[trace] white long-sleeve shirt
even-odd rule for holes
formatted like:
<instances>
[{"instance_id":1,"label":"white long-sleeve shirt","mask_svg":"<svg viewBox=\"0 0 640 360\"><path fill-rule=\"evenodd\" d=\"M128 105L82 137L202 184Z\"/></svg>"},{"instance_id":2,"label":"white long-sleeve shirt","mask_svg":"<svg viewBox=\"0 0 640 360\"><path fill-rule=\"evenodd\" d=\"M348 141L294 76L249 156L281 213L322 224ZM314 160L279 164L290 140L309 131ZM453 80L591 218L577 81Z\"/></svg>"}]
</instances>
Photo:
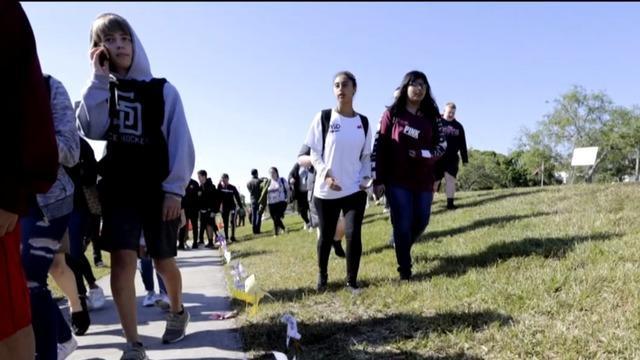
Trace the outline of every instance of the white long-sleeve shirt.
<instances>
[{"instance_id":1,"label":"white long-sleeve shirt","mask_svg":"<svg viewBox=\"0 0 640 360\"><path fill-rule=\"evenodd\" d=\"M323 154L321 112L317 113L312 122L307 134L305 145L309 146L312 163L318 173L314 187L314 196L323 199L336 199L348 196L360 190L359 186L362 180L371 176L371 166L370 159L372 144L371 126L369 126L365 137L362 122L360 116L351 117L345 117L333 110L332 111ZM329 170L342 190L338 191L331 190L324 180Z\"/></svg>"}]
</instances>

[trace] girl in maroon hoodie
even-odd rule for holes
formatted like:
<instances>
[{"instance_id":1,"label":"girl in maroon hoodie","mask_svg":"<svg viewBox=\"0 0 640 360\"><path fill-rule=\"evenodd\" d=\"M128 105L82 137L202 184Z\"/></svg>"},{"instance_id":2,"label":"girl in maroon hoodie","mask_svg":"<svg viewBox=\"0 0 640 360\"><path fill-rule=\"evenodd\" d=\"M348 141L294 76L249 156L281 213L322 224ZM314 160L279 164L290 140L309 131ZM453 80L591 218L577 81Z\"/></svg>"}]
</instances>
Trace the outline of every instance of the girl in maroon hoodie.
<instances>
[{"instance_id":1,"label":"girl in maroon hoodie","mask_svg":"<svg viewBox=\"0 0 640 360\"><path fill-rule=\"evenodd\" d=\"M431 93L431 89L425 74L418 71L411 71L404 76L397 99L383 114L379 124L380 128L375 141L372 157L372 173L374 178L375 192L379 198L385 192L390 205L398 271L402 280L411 279L411 246L423 232L429 221L431 204L433 197L434 163L446 150L446 142L441 129L440 114L436 103Z\"/></svg>"}]
</instances>

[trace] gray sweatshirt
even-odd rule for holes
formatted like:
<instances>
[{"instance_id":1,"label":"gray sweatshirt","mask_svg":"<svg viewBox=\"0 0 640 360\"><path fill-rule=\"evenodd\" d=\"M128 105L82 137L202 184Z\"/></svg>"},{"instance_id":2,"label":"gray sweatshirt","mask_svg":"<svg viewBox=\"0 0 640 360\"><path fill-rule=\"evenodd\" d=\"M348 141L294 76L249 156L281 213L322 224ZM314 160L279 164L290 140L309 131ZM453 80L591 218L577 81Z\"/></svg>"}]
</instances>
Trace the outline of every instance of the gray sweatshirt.
<instances>
[{"instance_id":1,"label":"gray sweatshirt","mask_svg":"<svg viewBox=\"0 0 640 360\"><path fill-rule=\"evenodd\" d=\"M195 164L195 151L180 96L176 88L167 81L163 89L165 107L162 131L168 146L169 164L169 174L162 184L162 189L167 193L184 196L187 185L191 177ZM93 74L87 86L83 92L77 113L78 120L86 137L97 140L106 140L106 134L110 124L109 113L110 94L109 89L109 76ZM150 64L140 40L132 29L133 58L131 67L125 79L142 80L147 81L153 78L150 68Z\"/></svg>"},{"instance_id":2,"label":"gray sweatshirt","mask_svg":"<svg viewBox=\"0 0 640 360\"><path fill-rule=\"evenodd\" d=\"M50 100L58 150L59 165L56 182L46 194L37 194L37 200L38 204L46 218L50 220L69 214L73 209L74 184L62 166L72 167L78 162L80 151L79 137L72 105L69 95L61 82L50 75Z\"/></svg>"}]
</instances>

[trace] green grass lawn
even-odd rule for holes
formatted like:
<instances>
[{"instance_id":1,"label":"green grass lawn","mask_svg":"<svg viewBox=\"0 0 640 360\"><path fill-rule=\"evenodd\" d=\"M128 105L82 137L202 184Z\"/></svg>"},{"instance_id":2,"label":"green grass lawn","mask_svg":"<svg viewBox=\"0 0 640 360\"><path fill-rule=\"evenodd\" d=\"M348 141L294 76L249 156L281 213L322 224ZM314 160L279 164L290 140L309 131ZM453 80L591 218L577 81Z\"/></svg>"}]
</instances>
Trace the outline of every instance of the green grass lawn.
<instances>
[{"instance_id":1,"label":"green grass lawn","mask_svg":"<svg viewBox=\"0 0 640 360\"><path fill-rule=\"evenodd\" d=\"M458 210L446 212L444 194L438 194L432 208L432 218L425 234L413 248L415 282L401 283L398 279L394 249L386 245L392 228L381 207L373 205L368 209L363 228L363 254L359 278L365 290L358 296L345 290L345 261L331 254L329 273L329 290L321 294L314 290L317 275L316 234L303 231L299 215L289 215L285 220L290 232L274 239L270 219L263 226L263 235L252 237L249 224L239 229L239 242L231 245L232 253L276 300L264 299L256 316L249 315L243 303L234 299L234 306L241 311L239 321L246 351L255 359L272 350L285 351L285 325L278 320L284 313L292 313L297 319L303 350L297 359L504 359L522 358L557 359L640 358L640 277L638 236L640 228L640 185L613 185L569 186L457 193Z\"/></svg>"}]
</instances>

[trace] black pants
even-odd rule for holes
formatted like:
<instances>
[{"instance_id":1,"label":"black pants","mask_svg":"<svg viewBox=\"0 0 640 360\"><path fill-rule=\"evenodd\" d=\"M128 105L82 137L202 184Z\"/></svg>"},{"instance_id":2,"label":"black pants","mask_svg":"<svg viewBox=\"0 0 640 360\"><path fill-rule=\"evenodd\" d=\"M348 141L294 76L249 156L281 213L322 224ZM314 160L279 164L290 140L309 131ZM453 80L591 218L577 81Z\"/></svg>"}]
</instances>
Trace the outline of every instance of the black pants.
<instances>
[{"instance_id":1,"label":"black pants","mask_svg":"<svg viewBox=\"0 0 640 360\"><path fill-rule=\"evenodd\" d=\"M269 204L269 211L274 224L275 235L279 235L279 228L283 231L286 229L282 220L286 211L287 203L286 201L282 201L274 204Z\"/></svg>"},{"instance_id":2,"label":"black pants","mask_svg":"<svg viewBox=\"0 0 640 360\"><path fill-rule=\"evenodd\" d=\"M200 211L199 216L200 214L200 224L199 239L200 243L204 243L204 233L206 230L207 226L211 226L215 235L217 235L218 228L215 223L215 215L217 214L209 210L205 212ZM207 231L208 242L213 244L213 240Z\"/></svg>"},{"instance_id":3,"label":"black pants","mask_svg":"<svg viewBox=\"0 0 640 360\"><path fill-rule=\"evenodd\" d=\"M296 197L298 212L302 218L305 223L305 224L309 224L310 220L309 219L309 210L308 192L297 192Z\"/></svg>"},{"instance_id":4,"label":"black pants","mask_svg":"<svg viewBox=\"0 0 640 360\"><path fill-rule=\"evenodd\" d=\"M224 235L226 239L236 240L235 239L235 230L236 226L235 221L235 214L236 214L235 210L229 210L223 209L222 213L221 211L224 227ZM228 233L230 222L231 219L231 237L228 236Z\"/></svg>"},{"instance_id":5,"label":"black pants","mask_svg":"<svg viewBox=\"0 0 640 360\"><path fill-rule=\"evenodd\" d=\"M81 258L77 259L73 258L69 253L65 253L65 261L68 266L74 274L75 279L78 292L78 294L85 297L87 293L87 289L84 283L85 278L90 285L95 284L96 280L94 276L89 262L84 253Z\"/></svg>"},{"instance_id":6,"label":"black pants","mask_svg":"<svg viewBox=\"0 0 640 360\"><path fill-rule=\"evenodd\" d=\"M250 221L252 225L253 234L260 234L261 222L261 215L263 215L259 212L260 204L258 203L252 203L251 206L251 212Z\"/></svg>"},{"instance_id":7,"label":"black pants","mask_svg":"<svg viewBox=\"0 0 640 360\"><path fill-rule=\"evenodd\" d=\"M101 230L101 225L102 219L100 215L89 214L88 223L88 229L87 242L91 242L93 249L93 256L94 264L102 261L102 257L101 250L99 243L99 238Z\"/></svg>"},{"instance_id":8,"label":"black pants","mask_svg":"<svg viewBox=\"0 0 640 360\"><path fill-rule=\"evenodd\" d=\"M362 251L361 230L366 204L366 192L359 191L343 198L335 199L321 199L314 196L313 201L318 213L320 231L320 235L317 247L319 271L321 275L327 275L328 262L334 239L336 228L340 213L342 210L345 220L345 234L347 245L346 251L347 271L347 282L352 285L356 285Z\"/></svg>"},{"instance_id":9,"label":"black pants","mask_svg":"<svg viewBox=\"0 0 640 360\"><path fill-rule=\"evenodd\" d=\"M187 220L187 224L180 229L179 236L179 247L183 248L185 244L186 240L188 236L188 223L190 222L192 227L193 239L193 245L196 245L198 240L198 231L199 211L196 209L185 209L185 213Z\"/></svg>"}]
</instances>

